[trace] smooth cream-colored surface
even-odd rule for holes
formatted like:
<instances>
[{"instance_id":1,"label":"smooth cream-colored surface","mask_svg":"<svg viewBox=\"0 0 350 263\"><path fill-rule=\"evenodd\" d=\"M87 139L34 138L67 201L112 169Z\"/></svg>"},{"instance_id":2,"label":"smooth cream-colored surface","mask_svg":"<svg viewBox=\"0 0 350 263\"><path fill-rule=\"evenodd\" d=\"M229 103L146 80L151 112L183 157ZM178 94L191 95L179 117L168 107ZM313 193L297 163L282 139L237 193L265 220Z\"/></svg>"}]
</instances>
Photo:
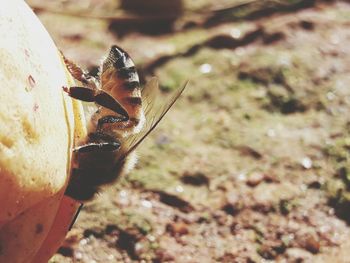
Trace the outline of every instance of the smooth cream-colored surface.
<instances>
[{"instance_id":1,"label":"smooth cream-colored surface","mask_svg":"<svg viewBox=\"0 0 350 263\"><path fill-rule=\"evenodd\" d=\"M2 35L0 43L0 205L0 262L23 263L45 263L57 249L65 236L78 204L71 199L69 203L63 196L69 175L70 163L74 129L77 136L85 136L84 121L81 116L81 105L76 100L72 105L72 100L62 92L62 86L73 85L71 77L67 73L65 66L51 38L29 7L22 0L0 0L0 31Z\"/></svg>"},{"instance_id":2,"label":"smooth cream-colored surface","mask_svg":"<svg viewBox=\"0 0 350 263\"><path fill-rule=\"evenodd\" d=\"M0 0L0 31L2 35L0 43L0 205L0 226L34 205L45 199L54 195L64 187L67 179L67 171L69 167L73 128L69 123L73 124L73 117L71 101L62 91L62 86L67 86L67 81L63 66L57 49L49 35L30 8L22 0Z\"/></svg>"}]
</instances>

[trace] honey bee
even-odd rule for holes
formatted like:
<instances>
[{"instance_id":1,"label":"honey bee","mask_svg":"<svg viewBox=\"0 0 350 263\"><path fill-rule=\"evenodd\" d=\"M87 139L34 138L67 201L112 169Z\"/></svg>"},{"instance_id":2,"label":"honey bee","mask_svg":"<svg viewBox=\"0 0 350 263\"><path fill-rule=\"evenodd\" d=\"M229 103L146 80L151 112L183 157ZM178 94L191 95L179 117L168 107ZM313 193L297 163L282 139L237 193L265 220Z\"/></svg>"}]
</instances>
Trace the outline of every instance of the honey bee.
<instances>
[{"instance_id":1,"label":"honey bee","mask_svg":"<svg viewBox=\"0 0 350 263\"><path fill-rule=\"evenodd\" d=\"M175 92L167 102L160 105L156 103L160 96L157 79L153 78L141 89L139 78L135 65L128 53L114 44L102 63L97 77L92 76L63 56L64 60L69 71L74 78L83 84L80 86L62 88L70 97L86 102L94 102L96 106L93 112L88 118L88 135L73 151L73 161L69 183L65 194L81 202L91 199L98 191L101 186L114 182L121 173L132 168L135 163L134 151L156 126L172 106L184 90L187 83L181 88Z\"/></svg>"}]
</instances>

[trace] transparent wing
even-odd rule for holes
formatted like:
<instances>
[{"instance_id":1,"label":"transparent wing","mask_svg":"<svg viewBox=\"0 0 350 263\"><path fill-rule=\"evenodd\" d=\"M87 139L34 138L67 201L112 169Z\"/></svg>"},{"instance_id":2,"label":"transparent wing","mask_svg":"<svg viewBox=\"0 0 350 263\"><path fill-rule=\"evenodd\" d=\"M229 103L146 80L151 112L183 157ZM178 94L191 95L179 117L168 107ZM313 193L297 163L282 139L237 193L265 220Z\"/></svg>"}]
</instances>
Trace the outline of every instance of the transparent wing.
<instances>
[{"instance_id":1,"label":"transparent wing","mask_svg":"<svg viewBox=\"0 0 350 263\"><path fill-rule=\"evenodd\" d=\"M126 157L130 153L136 149L143 141L154 129L166 114L176 101L185 89L187 85L188 81L180 88L173 93L165 102L160 92L157 78L152 78L146 85L142 91L143 107L146 119L146 123L141 132L137 134L127 137L122 143L124 149L122 159Z\"/></svg>"}]
</instances>

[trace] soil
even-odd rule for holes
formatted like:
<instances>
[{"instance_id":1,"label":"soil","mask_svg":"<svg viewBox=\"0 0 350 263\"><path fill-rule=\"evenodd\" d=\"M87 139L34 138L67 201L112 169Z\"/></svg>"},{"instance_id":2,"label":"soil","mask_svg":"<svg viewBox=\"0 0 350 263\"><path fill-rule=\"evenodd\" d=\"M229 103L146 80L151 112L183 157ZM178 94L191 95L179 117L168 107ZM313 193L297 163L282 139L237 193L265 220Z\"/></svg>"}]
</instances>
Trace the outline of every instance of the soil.
<instances>
[{"instance_id":1,"label":"soil","mask_svg":"<svg viewBox=\"0 0 350 263\"><path fill-rule=\"evenodd\" d=\"M158 10L145 14L137 10L138 4L126 7L117 1L40 1L30 0L30 4L67 57L95 73L101 58L112 44L117 44L127 50L136 62L141 78L146 81L152 75L158 76L165 97L187 80L191 80L185 92L158 127L138 149L139 161L135 169L101 192L96 199L85 205L62 247L50 262L301 262L350 262L350 114L350 1L207 1L184 1L175 8L176 13L165 16Z\"/></svg>"}]
</instances>

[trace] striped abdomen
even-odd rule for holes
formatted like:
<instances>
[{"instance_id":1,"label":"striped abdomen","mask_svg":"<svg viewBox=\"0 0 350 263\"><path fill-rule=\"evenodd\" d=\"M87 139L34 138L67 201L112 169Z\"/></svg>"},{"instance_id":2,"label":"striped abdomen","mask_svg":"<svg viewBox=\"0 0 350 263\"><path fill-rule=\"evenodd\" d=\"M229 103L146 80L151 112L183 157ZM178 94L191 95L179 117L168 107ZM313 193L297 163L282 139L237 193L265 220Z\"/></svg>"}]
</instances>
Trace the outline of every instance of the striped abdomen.
<instances>
[{"instance_id":1,"label":"striped abdomen","mask_svg":"<svg viewBox=\"0 0 350 263\"><path fill-rule=\"evenodd\" d=\"M134 63L126 52L116 46L112 46L108 56L102 64L100 80L101 86L100 88L106 91L114 97L126 110L129 116L129 120L111 125L109 129L117 130L120 129L120 133L126 134L130 132L137 132L141 129L144 122L144 114L142 108L141 90L140 87L139 78ZM114 115L107 109L102 109L99 117L110 115Z\"/></svg>"}]
</instances>

